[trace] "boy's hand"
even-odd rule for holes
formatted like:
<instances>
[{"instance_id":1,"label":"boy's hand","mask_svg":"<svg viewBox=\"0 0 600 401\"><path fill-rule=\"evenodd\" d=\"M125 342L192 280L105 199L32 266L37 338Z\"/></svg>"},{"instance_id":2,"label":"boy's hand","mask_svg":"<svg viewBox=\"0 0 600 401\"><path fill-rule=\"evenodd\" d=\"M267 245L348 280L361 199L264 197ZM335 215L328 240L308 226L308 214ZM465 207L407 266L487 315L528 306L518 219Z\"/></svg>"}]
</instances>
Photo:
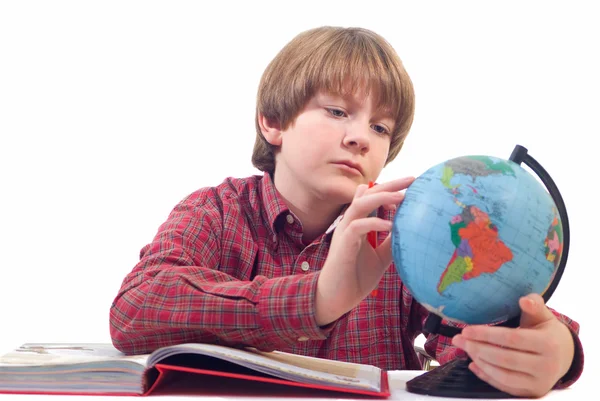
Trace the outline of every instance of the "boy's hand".
<instances>
[{"instance_id":1,"label":"boy's hand","mask_svg":"<svg viewBox=\"0 0 600 401\"><path fill-rule=\"evenodd\" d=\"M375 288L392 261L391 240L390 234L375 250L369 245L366 236L369 231L390 231L392 222L376 217L367 217L371 212L382 206L395 207L403 200L404 194L398 191L406 189L415 179L409 177L377 185L369 189L367 185L358 185L354 197L334 232L329 252L318 280L315 311L317 323L322 326L334 321L353 308Z\"/></svg>"},{"instance_id":2,"label":"boy's hand","mask_svg":"<svg viewBox=\"0 0 600 401\"><path fill-rule=\"evenodd\" d=\"M559 321L545 305L542 297L537 294L531 294L519 300L522 313L520 327L516 329L490 326L474 326L466 327L461 334L453 337L453 344L465 351L473 361L469 367L477 376L491 385L514 396L540 397L549 392L556 383L570 368L574 355L574 342L568 327Z\"/></svg>"}]
</instances>

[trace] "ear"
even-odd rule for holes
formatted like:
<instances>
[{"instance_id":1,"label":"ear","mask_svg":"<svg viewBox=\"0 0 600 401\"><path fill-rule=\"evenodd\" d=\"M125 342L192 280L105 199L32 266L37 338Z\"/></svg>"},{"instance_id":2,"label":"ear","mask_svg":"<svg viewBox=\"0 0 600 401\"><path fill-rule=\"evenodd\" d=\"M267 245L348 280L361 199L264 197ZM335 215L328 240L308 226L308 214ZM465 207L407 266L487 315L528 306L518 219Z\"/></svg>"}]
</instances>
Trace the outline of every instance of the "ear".
<instances>
[{"instance_id":1,"label":"ear","mask_svg":"<svg viewBox=\"0 0 600 401\"><path fill-rule=\"evenodd\" d=\"M262 114L259 114L258 119L259 126L262 133L267 142L274 146L281 146L282 140L281 138L282 136L281 128L279 122L269 119Z\"/></svg>"}]
</instances>

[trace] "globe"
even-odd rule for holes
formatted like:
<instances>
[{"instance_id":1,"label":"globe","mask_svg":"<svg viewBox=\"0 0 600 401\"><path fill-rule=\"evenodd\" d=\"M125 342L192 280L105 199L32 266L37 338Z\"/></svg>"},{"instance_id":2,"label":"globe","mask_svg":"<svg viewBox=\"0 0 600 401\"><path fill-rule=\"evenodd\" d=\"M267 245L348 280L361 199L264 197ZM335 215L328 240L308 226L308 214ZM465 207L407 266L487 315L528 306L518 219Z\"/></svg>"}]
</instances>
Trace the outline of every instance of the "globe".
<instances>
[{"instance_id":1,"label":"globe","mask_svg":"<svg viewBox=\"0 0 600 401\"><path fill-rule=\"evenodd\" d=\"M530 293L544 294L553 280L563 253L563 227L559 213L552 197L538 179L515 162L488 156L473 155L450 159L431 168L417 178L406 191L405 198L395 214L391 235L393 259L399 276L417 301L432 313L449 321L467 324L494 324L513 318L520 313L519 298Z\"/></svg>"}]
</instances>

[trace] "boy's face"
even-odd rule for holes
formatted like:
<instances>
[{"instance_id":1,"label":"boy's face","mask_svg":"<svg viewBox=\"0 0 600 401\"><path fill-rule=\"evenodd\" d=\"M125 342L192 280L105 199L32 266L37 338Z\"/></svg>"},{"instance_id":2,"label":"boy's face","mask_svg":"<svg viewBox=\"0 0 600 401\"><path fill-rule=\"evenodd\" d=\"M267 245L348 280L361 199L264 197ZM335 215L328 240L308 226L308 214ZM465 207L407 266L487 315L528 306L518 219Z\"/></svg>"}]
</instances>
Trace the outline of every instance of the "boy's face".
<instances>
[{"instance_id":1,"label":"boy's face","mask_svg":"<svg viewBox=\"0 0 600 401\"><path fill-rule=\"evenodd\" d=\"M351 201L357 186L376 180L384 166L387 159L394 122L389 116L377 114L370 96L343 97L320 92L311 98L292 124L286 129L282 131L276 141L280 148L276 155L275 182L279 191L288 197L293 196L302 198L306 195L341 205Z\"/></svg>"}]
</instances>

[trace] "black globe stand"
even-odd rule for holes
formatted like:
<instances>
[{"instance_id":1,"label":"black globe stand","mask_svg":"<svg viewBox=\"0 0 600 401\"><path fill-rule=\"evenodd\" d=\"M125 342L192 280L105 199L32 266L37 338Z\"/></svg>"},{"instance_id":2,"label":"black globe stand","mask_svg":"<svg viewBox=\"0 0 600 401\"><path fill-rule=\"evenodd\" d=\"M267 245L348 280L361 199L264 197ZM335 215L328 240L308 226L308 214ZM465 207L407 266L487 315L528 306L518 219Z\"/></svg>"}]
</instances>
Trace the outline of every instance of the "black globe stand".
<instances>
[{"instance_id":1,"label":"black globe stand","mask_svg":"<svg viewBox=\"0 0 600 401\"><path fill-rule=\"evenodd\" d=\"M458 358L410 380L406 384L407 391L414 393L434 396L468 398L489 398L493 399L514 398L514 396L501 391L483 381L467 368L472 360L468 358ZM557 187L551 177L541 165L529 155L527 149L519 145L516 145L509 159L518 164L524 163L539 177L553 199L558 210L562 225L563 233L563 248L560 261L551 283L542 296L545 302L549 300L556 288L563 274L568 255L570 240L570 234L568 216L563 199ZM435 314L431 313L427 317L423 331L427 334L436 334L451 338L463 330L442 323L442 318ZM505 327L518 327L520 322L520 314L506 321L495 325Z\"/></svg>"}]
</instances>

